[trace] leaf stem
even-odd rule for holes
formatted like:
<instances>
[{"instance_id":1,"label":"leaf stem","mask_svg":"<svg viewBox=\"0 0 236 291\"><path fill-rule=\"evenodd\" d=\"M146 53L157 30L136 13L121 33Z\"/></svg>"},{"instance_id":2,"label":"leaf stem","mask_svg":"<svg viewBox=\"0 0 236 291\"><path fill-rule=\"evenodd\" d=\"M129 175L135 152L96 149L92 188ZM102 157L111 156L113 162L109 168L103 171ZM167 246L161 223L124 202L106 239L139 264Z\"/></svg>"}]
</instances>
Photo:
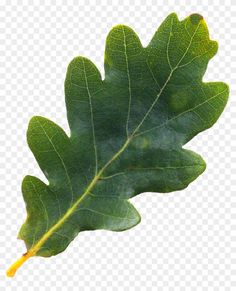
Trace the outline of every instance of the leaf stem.
<instances>
[{"instance_id":1,"label":"leaf stem","mask_svg":"<svg viewBox=\"0 0 236 291\"><path fill-rule=\"evenodd\" d=\"M69 208L62 218L48 230L34 246L24 255L15 262L7 271L7 276L12 277L14 276L16 272L23 264L26 260L35 255L42 246L53 234L57 229L61 227L68 218L75 212L77 208L94 187L102 175L103 173L110 164L119 157L129 144L132 138L128 138L123 145L116 153L101 169L94 177L90 183L85 191L74 204L73 206Z\"/></svg>"},{"instance_id":2,"label":"leaf stem","mask_svg":"<svg viewBox=\"0 0 236 291\"><path fill-rule=\"evenodd\" d=\"M6 273L8 277L13 277L18 269L23 265L25 261L26 261L35 254L31 253L33 252L27 252L27 253L23 255L14 263L13 263L7 271Z\"/></svg>"}]
</instances>

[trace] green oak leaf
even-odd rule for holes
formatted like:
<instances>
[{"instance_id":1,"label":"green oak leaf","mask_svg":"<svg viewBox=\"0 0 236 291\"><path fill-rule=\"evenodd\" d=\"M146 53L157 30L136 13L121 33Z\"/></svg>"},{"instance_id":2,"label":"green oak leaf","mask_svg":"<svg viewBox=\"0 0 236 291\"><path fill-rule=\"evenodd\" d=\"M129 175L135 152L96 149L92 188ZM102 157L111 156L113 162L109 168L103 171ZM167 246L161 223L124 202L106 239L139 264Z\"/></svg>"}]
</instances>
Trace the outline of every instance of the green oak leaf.
<instances>
[{"instance_id":1,"label":"green oak leaf","mask_svg":"<svg viewBox=\"0 0 236 291\"><path fill-rule=\"evenodd\" d=\"M197 154L181 147L200 132L211 127L220 116L227 102L229 91L228 86L221 82L203 82L202 79L210 59L216 54L218 47L216 42L209 39L208 29L202 16L194 14L179 22L176 14L171 14L162 23L147 47L143 47L136 33L129 27L122 25L115 26L107 37L105 53L105 76L104 80L94 64L84 57L76 57L69 65L65 82L65 88L67 115L71 133L69 137L56 123L38 115L30 121L27 136L29 146L49 183L45 183L33 176L26 176L23 181L22 190L27 210L27 218L19 233L19 238L25 241L27 251L8 271L8 275L12 276L23 262L33 256L48 257L63 252L80 231L102 229L121 231L133 227L140 222L140 214L128 200L138 194L147 191L164 193L183 189L205 170L205 161Z\"/></svg>"}]
</instances>

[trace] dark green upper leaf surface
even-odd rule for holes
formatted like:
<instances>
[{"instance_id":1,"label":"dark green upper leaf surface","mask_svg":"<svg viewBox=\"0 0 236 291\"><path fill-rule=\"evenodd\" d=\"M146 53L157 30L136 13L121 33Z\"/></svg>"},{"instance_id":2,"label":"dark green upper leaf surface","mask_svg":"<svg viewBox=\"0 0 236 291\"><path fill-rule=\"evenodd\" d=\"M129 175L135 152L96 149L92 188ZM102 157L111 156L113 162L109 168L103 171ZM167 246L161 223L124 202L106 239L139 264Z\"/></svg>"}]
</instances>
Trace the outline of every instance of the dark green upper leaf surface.
<instances>
[{"instance_id":1,"label":"dark green upper leaf surface","mask_svg":"<svg viewBox=\"0 0 236 291\"><path fill-rule=\"evenodd\" d=\"M212 126L221 114L226 104L228 96L228 86L221 82L204 83L202 79L209 61L217 53L217 43L209 39L209 33L205 22L201 16L196 13L180 22L175 14L171 14L160 26L148 46L144 48L135 32L129 27L119 25L113 28L107 38L105 54L105 76L104 81L95 65L89 60L83 57L76 57L69 65L65 82L65 88L67 112L71 134L70 138L57 124L43 117L35 117L31 120L27 135L29 145L39 165L49 182L48 186L35 177L27 176L23 182L22 189L27 208L28 218L20 230L19 237L25 240L28 250L33 249L36 255L51 256L63 251L80 231L96 229L123 230L133 227L140 221L140 216L128 199L144 191L168 192L183 189L204 171L205 163L199 155L181 147L200 132Z\"/></svg>"}]
</instances>

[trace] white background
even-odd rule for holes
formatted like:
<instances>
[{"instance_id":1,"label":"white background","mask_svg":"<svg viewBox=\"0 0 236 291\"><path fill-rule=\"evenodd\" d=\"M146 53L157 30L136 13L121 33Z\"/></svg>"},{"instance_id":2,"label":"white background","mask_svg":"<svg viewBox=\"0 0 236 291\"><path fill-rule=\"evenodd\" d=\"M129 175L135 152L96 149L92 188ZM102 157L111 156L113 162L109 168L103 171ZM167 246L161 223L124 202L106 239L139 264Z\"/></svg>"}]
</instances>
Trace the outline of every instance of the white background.
<instances>
[{"instance_id":1,"label":"white background","mask_svg":"<svg viewBox=\"0 0 236 291\"><path fill-rule=\"evenodd\" d=\"M162 290L236 290L235 266L236 260L236 241L235 237L236 223L236 108L236 1L128 1L79 1L26 1L0 0L0 191L0 290ZM64 101L63 84L67 66L71 59L78 55L88 56L103 72L103 58L106 35L113 26L120 23L130 25L139 35L145 46L157 28L167 15L173 11L177 13L180 19L197 12L203 15L209 27L212 38L219 41L219 52L209 65L205 80L224 81L228 83L231 89L230 100L218 123L211 129L195 137L186 147L196 151L204 157L208 165L205 173L185 190L169 194L145 193L131 200L142 215L142 222L136 227L126 232L116 233L105 231L83 232L70 245L64 253L48 259L40 258L32 258L18 272L13 279L6 278L5 271L11 263L25 251L24 243L16 239L19 228L26 216L25 207L21 193L21 180L27 174L35 175L45 180L34 159L26 143L25 135L29 119L34 115L40 115L50 118L68 131Z\"/></svg>"}]
</instances>

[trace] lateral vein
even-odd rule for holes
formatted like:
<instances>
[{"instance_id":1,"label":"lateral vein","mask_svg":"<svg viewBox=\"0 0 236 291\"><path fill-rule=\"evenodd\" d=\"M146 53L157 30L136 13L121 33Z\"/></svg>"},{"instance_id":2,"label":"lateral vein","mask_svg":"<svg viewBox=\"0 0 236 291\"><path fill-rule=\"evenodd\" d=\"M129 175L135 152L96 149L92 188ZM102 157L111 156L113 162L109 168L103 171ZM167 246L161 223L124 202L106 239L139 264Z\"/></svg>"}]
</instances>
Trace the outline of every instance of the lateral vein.
<instances>
[{"instance_id":1,"label":"lateral vein","mask_svg":"<svg viewBox=\"0 0 236 291\"><path fill-rule=\"evenodd\" d=\"M131 106L132 97L131 86L131 81L129 67L127 51L127 47L126 38L124 27L122 27L123 34L124 40L124 48L125 58L126 66L126 70L128 81L128 88L129 96L128 109L127 114L126 127L126 131L127 139L129 136L129 122Z\"/></svg>"},{"instance_id":2,"label":"lateral vein","mask_svg":"<svg viewBox=\"0 0 236 291\"><path fill-rule=\"evenodd\" d=\"M86 87L87 92L89 99L90 112L91 124L92 129L93 143L94 150L95 162L95 175L97 175L98 169L98 161L97 152L96 139L95 134L94 119L93 110L92 101L92 97L89 89L87 76L85 68L84 60L82 58L84 74Z\"/></svg>"},{"instance_id":3,"label":"lateral vein","mask_svg":"<svg viewBox=\"0 0 236 291\"><path fill-rule=\"evenodd\" d=\"M63 159L60 154L57 150L54 144L44 128L41 123L38 119L38 118L36 119L40 127L43 131L53 148L55 152L59 158L63 167L65 171L67 180L70 188L71 196L71 204L73 203L74 199L74 193L70 177L68 173L66 165Z\"/></svg>"}]
</instances>

